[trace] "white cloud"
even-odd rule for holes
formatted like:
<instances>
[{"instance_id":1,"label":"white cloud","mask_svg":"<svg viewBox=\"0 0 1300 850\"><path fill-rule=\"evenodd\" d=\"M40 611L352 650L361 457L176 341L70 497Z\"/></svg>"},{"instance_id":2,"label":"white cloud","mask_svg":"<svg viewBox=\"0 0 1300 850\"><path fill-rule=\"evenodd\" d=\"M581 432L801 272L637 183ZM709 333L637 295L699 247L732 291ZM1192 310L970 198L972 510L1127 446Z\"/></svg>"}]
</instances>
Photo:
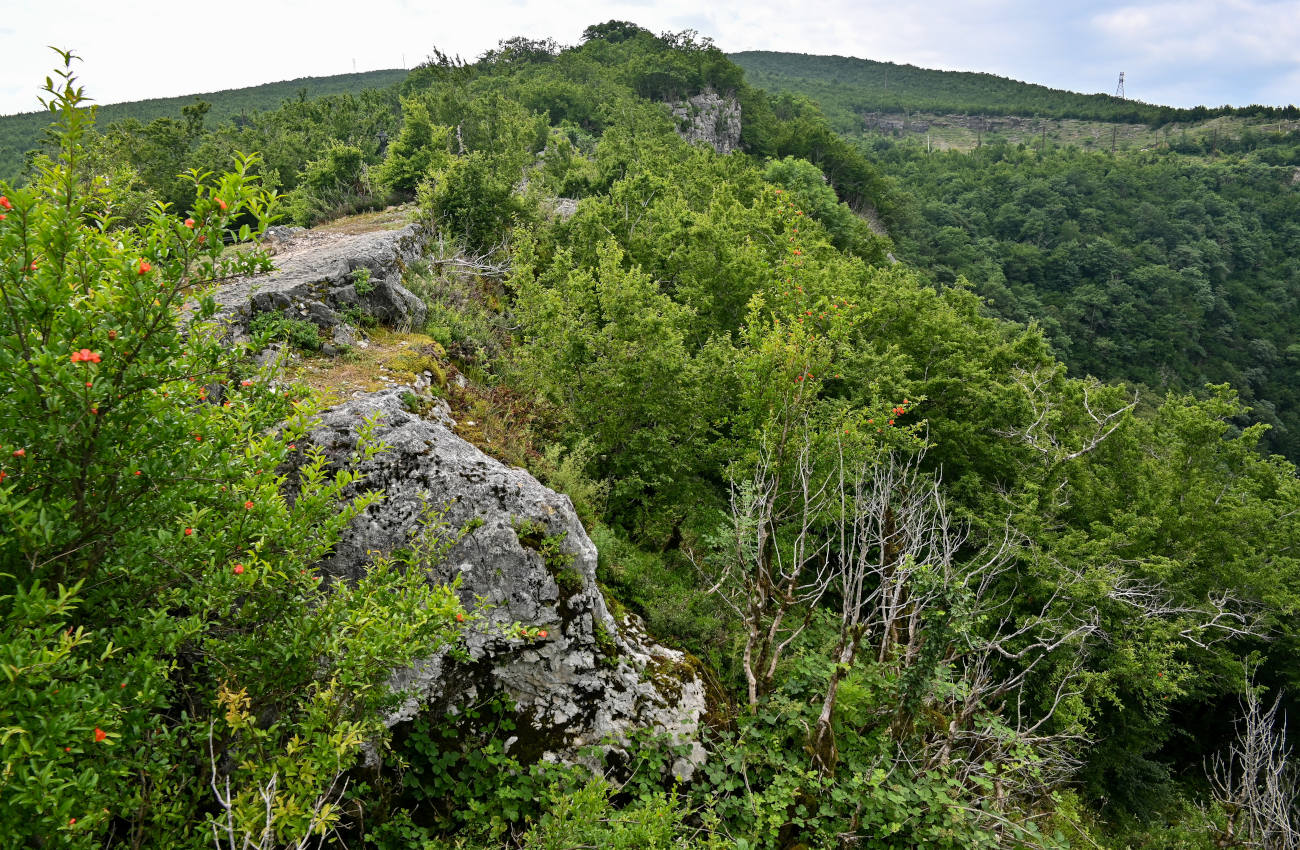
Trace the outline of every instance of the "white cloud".
<instances>
[{"instance_id":1,"label":"white cloud","mask_svg":"<svg viewBox=\"0 0 1300 850\"><path fill-rule=\"evenodd\" d=\"M89 0L9 0L0 39L0 113L35 109L37 88L55 62L47 44L73 48L85 58L79 72L90 94L102 102L195 93L305 76L362 70L415 65L437 48L472 59L504 38L519 35L575 43L586 25L611 19L631 20L655 31L695 28L727 50L762 49L856 56L943 69L984 71L1076 90L1113 90L1116 72L1129 69L1139 87L1180 83L1194 91L1217 92L1222 83L1229 99L1285 102L1297 96L1273 94L1290 86L1300 26L1295 0L1162 0L1150 3L1103 0L1043 3L1038 0L859 0L807 0L803 3L727 0L704 5L695 0L616 0L575 5L555 0L433 0L370 0L360 5L339 0L263 0L248 15L230 14L233 8L172 0L134 0L128 5ZM1239 69L1277 66L1277 74L1248 92L1232 88Z\"/></svg>"},{"instance_id":2,"label":"white cloud","mask_svg":"<svg viewBox=\"0 0 1300 850\"><path fill-rule=\"evenodd\" d=\"M1097 31L1116 46L1141 57L1167 62L1190 63L1225 62L1226 67L1296 62L1295 44L1300 38L1300 9L1294 1L1268 2L1261 0L1180 0L1178 1L1126 6L1098 14L1093 18Z\"/></svg>"}]
</instances>

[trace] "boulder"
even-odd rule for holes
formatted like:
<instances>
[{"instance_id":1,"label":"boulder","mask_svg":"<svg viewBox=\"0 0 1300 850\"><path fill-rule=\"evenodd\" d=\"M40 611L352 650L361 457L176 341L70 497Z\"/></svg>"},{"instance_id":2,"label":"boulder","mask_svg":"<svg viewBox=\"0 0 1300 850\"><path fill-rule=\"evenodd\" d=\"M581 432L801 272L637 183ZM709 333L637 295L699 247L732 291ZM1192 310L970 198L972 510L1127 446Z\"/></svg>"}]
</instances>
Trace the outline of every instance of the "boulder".
<instances>
[{"instance_id":1,"label":"boulder","mask_svg":"<svg viewBox=\"0 0 1300 850\"><path fill-rule=\"evenodd\" d=\"M447 529L469 529L441 563L430 567L430 581L450 583L457 578L463 603L483 616L472 622L465 639L468 662L442 653L396 673L395 680L409 695L388 721L394 726L427 711L441 714L493 695L504 694L516 705L519 758L579 762L585 746L603 744L617 748L639 730L657 730L690 749L673 767L684 778L705 758L697 733L705 708L705 685L693 657L654 644L631 615L616 622L596 582L597 551L578 519L569 498L544 487L524 469L507 467L456 435L444 404L421 416L407 410L412 389L396 387L361 397L326 411L306 442L321 448L335 466L356 464L359 430L366 419L378 423L374 435L389 448L358 466L364 477L358 487L382 490L386 496L353 522L323 568L339 580L353 580L364 574L375 553L407 546L427 518L426 505L444 509ZM514 623L548 632L545 638L527 637L506 628Z\"/></svg>"},{"instance_id":2,"label":"boulder","mask_svg":"<svg viewBox=\"0 0 1300 850\"><path fill-rule=\"evenodd\" d=\"M348 310L359 310L394 328L420 327L427 317L427 305L402 284L406 266L422 256L429 239L428 229L414 223L399 229L356 233L286 229L275 232L273 240L277 269L271 274L238 278L219 287L214 295L219 307L218 319L225 322L236 339L247 333L249 321L259 312L276 311L292 318L301 318L328 329L339 325Z\"/></svg>"}]
</instances>

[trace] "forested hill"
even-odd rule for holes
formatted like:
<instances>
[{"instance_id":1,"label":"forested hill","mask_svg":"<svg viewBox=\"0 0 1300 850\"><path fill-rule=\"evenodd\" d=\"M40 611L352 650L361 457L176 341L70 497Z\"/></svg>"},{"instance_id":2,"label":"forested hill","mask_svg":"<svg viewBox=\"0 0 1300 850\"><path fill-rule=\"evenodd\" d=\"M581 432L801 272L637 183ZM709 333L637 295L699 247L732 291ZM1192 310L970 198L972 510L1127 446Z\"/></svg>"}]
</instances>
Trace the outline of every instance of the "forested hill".
<instances>
[{"instance_id":1,"label":"forested hill","mask_svg":"<svg viewBox=\"0 0 1300 850\"><path fill-rule=\"evenodd\" d=\"M1277 109L1263 106L1178 109L1123 99L1106 94L1082 94L1019 81L986 73L943 71L849 57L758 51L748 51L728 55L731 60L744 69L748 83L774 93L787 92L809 96L821 105L832 124L841 132L862 129L861 113L917 111L936 113L1036 116L1046 118L1071 118L1100 121L1163 124L1175 121L1196 121L1224 114L1266 117L1300 117L1295 108Z\"/></svg>"},{"instance_id":2,"label":"forested hill","mask_svg":"<svg viewBox=\"0 0 1300 850\"><path fill-rule=\"evenodd\" d=\"M1300 135L1294 106L1180 110L1044 88L991 75L936 71L851 58L744 52L733 57L755 85L812 99L844 138L858 147L897 191L889 222L898 255L943 286L967 280L996 316L1040 325L1072 372L1162 389L1193 390L1208 383L1230 383L1252 409L1239 423L1268 423L1267 450L1300 458L1300 389L1295 374L1300 326L1296 222L1300 213ZM908 120L869 120L871 111L908 110Z\"/></svg>"},{"instance_id":3,"label":"forested hill","mask_svg":"<svg viewBox=\"0 0 1300 850\"><path fill-rule=\"evenodd\" d=\"M180 116L184 108L200 100L210 105L205 117L208 123L220 123L274 109L286 101L335 95L389 87L405 79L408 72L402 68L318 77L305 77L255 86L175 97L150 99L99 106L98 122L101 127L127 118L146 123L159 118ZM0 180L13 182L21 172L26 152L38 146L51 118L47 111L0 116Z\"/></svg>"},{"instance_id":4,"label":"forested hill","mask_svg":"<svg viewBox=\"0 0 1300 850\"><path fill-rule=\"evenodd\" d=\"M611 20L587 28L579 45L512 37L470 65L439 55L389 88L288 101L237 123L208 121L201 110L87 128L70 55L49 87L60 122L29 186L0 185L0 387L0 771L0 847L210 847L214 829L233 845L522 850L580 846L705 850L1031 850L1295 848L1300 778L1287 767L1286 716L1300 718L1300 476L1263 441L1299 434L1300 133L1133 150L999 142L965 154L879 133L837 135L811 100L758 89L709 41ZM380 269L358 253L303 267L277 231L277 254L224 245L266 233L275 215L310 227L292 247L392 224L428 250ZM663 724L603 741L584 730L609 724L603 695L640 703L633 671L643 669L669 707L704 703L699 738L708 760L684 777L693 748ZM520 471L456 466L429 434L452 430L483 452L565 494L576 516L562 528ZM392 672L443 648L464 694L388 692ZM499 594L479 595L465 576L507 549L537 568ZM354 442L326 420L327 452L307 432L315 412L342 397L373 413ZM456 476L483 488L488 515L460 523L438 481ZM381 468L419 485L399 525L376 518L394 499ZM387 555L341 540L347 527L400 529ZM500 651L524 693L457 649ZM679 653L669 660L637 650L643 634ZM592 743L578 765L551 756ZM212 323L237 311L248 334ZM520 700L561 692L544 712ZM240 279L277 262L279 278ZM368 564L338 565L351 546ZM455 576L458 596L430 588ZM867 226L873 208L891 236Z\"/></svg>"}]
</instances>

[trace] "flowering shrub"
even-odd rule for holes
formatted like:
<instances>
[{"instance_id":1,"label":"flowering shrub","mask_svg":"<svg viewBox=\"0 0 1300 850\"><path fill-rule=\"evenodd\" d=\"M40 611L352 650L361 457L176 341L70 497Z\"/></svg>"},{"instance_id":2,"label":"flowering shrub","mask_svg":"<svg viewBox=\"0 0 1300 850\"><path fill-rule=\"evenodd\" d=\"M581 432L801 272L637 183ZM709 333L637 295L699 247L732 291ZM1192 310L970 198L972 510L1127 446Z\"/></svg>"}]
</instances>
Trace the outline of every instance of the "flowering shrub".
<instances>
[{"instance_id":1,"label":"flowering shrub","mask_svg":"<svg viewBox=\"0 0 1300 850\"><path fill-rule=\"evenodd\" d=\"M59 145L29 188L0 187L6 213L0 224L0 519L0 832L17 846L199 846L213 841L205 819L232 841L260 847L323 833L339 822L340 779L366 740L382 740L379 712L391 697L384 684L392 667L452 639L460 606L447 588L430 589L420 573L383 564L357 585L326 588L314 569L346 523L377 496L340 503L352 473L327 471L323 457L310 453L295 465L292 505L283 497L280 468L311 419L311 405L252 377L247 352L223 343L210 288L215 279L267 266L257 250L231 257L222 245L258 236L270 221L275 197L260 186L256 156L237 156L232 174L190 176L197 196L185 219L159 207L139 226L113 219L111 189L88 178L82 145L92 118L64 53L64 67L45 87Z\"/></svg>"}]
</instances>

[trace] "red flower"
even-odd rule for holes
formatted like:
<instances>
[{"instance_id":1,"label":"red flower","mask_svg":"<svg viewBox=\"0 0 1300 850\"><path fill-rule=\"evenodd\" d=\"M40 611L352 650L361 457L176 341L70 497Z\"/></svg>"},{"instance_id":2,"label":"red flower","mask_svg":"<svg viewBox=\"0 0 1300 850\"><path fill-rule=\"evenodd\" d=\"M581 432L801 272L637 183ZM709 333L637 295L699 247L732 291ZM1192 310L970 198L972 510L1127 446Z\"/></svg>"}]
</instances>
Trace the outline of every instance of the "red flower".
<instances>
[{"instance_id":1,"label":"red flower","mask_svg":"<svg viewBox=\"0 0 1300 850\"><path fill-rule=\"evenodd\" d=\"M135 470L133 474L136 476L139 476L143 473L139 470Z\"/></svg>"},{"instance_id":2,"label":"red flower","mask_svg":"<svg viewBox=\"0 0 1300 850\"><path fill-rule=\"evenodd\" d=\"M548 632L545 630L541 630L537 633L539 638L544 638L548 637Z\"/></svg>"},{"instance_id":3,"label":"red flower","mask_svg":"<svg viewBox=\"0 0 1300 850\"><path fill-rule=\"evenodd\" d=\"M4 220L6 217L4 214L0 214L0 220Z\"/></svg>"},{"instance_id":4,"label":"red flower","mask_svg":"<svg viewBox=\"0 0 1300 850\"><path fill-rule=\"evenodd\" d=\"M143 275L151 271L152 267L150 263L143 258L138 261L138 268L137 270L139 275Z\"/></svg>"},{"instance_id":5,"label":"red flower","mask_svg":"<svg viewBox=\"0 0 1300 850\"><path fill-rule=\"evenodd\" d=\"M21 458L25 456L25 449L20 448L13 451L13 456Z\"/></svg>"},{"instance_id":6,"label":"red flower","mask_svg":"<svg viewBox=\"0 0 1300 850\"><path fill-rule=\"evenodd\" d=\"M244 566L238 563L233 566L233 573L238 576L244 572Z\"/></svg>"},{"instance_id":7,"label":"red flower","mask_svg":"<svg viewBox=\"0 0 1300 850\"><path fill-rule=\"evenodd\" d=\"M94 740L96 743L104 741L107 737L107 733L98 727L96 727L94 731Z\"/></svg>"},{"instance_id":8,"label":"red flower","mask_svg":"<svg viewBox=\"0 0 1300 850\"><path fill-rule=\"evenodd\" d=\"M253 382L250 380L245 379L241 381L241 386L248 387L246 386L251 386Z\"/></svg>"},{"instance_id":9,"label":"red flower","mask_svg":"<svg viewBox=\"0 0 1300 850\"><path fill-rule=\"evenodd\" d=\"M191 536L193 533L193 529L188 527L184 529L184 535L187 536Z\"/></svg>"},{"instance_id":10,"label":"red flower","mask_svg":"<svg viewBox=\"0 0 1300 850\"><path fill-rule=\"evenodd\" d=\"M216 199L219 208L223 211L227 210L227 205L225 201L220 198Z\"/></svg>"},{"instance_id":11,"label":"red flower","mask_svg":"<svg viewBox=\"0 0 1300 850\"><path fill-rule=\"evenodd\" d=\"M82 362L86 362L101 363L101 357L99 353L84 348L73 353L70 358L71 362L75 363Z\"/></svg>"},{"instance_id":12,"label":"red flower","mask_svg":"<svg viewBox=\"0 0 1300 850\"><path fill-rule=\"evenodd\" d=\"M188 228L193 229L195 225L195 221L191 218L187 218L184 222L184 226Z\"/></svg>"},{"instance_id":13,"label":"red flower","mask_svg":"<svg viewBox=\"0 0 1300 850\"><path fill-rule=\"evenodd\" d=\"M12 210L12 205L6 196L0 195L0 207L1 207L7 210Z\"/></svg>"},{"instance_id":14,"label":"red flower","mask_svg":"<svg viewBox=\"0 0 1300 850\"><path fill-rule=\"evenodd\" d=\"M250 510L254 507L254 503L250 500L245 502L244 506L246 510Z\"/></svg>"},{"instance_id":15,"label":"red flower","mask_svg":"<svg viewBox=\"0 0 1300 850\"><path fill-rule=\"evenodd\" d=\"M458 613L454 616L457 622L464 622L465 617L463 613Z\"/></svg>"},{"instance_id":16,"label":"red flower","mask_svg":"<svg viewBox=\"0 0 1300 850\"><path fill-rule=\"evenodd\" d=\"M77 818L73 817L69 819L69 825L71 826L76 824L76 819Z\"/></svg>"}]
</instances>

